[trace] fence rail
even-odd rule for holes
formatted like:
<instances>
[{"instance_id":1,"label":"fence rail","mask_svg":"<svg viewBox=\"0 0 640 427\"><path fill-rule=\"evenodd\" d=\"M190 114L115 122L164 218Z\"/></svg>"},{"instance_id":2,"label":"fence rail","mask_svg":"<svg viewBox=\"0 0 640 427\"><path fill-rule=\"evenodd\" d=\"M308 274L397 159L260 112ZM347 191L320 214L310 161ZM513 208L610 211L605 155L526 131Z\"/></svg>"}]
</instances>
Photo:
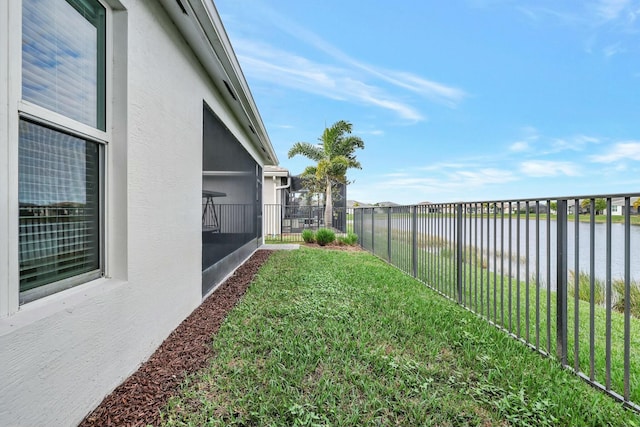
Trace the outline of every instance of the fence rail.
<instances>
[{"instance_id":1,"label":"fence rail","mask_svg":"<svg viewBox=\"0 0 640 427\"><path fill-rule=\"evenodd\" d=\"M452 299L542 354L554 358L591 384L640 413L640 250L640 217L633 206L638 194L499 201L452 203L355 209L353 226L362 247L416 278L441 294Z\"/></svg>"}]
</instances>

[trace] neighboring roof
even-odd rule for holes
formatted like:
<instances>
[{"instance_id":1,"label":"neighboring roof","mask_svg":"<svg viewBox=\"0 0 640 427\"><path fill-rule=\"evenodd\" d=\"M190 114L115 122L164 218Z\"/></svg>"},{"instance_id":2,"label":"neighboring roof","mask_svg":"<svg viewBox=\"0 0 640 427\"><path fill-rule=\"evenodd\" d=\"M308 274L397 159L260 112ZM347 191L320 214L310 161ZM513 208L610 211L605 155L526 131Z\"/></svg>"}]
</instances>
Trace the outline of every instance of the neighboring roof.
<instances>
[{"instance_id":1,"label":"neighboring roof","mask_svg":"<svg viewBox=\"0 0 640 427\"><path fill-rule=\"evenodd\" d=\"M611 202L612 206L625 206L625 198L623 197L614 197ZM637 197L630 197L630 205L633 206L634 202L639 198Z\"/></svg>"},{"instance_id":2,"label":"neighboring roof","mask_svg":"<svg viewBox=\"0 0 640 427\"><path fill-rule=\"evenodd\" d=\"M382 202L378 202L376 205L380 207L387 207L400 206L399 204L389 201L386 201Z\"/></svg>"},{"instance_id":3,"label":"neighboring roof","mask_svg":"<svg viewBox=\"0 0 640 427\"><path fill-rule=\"evenodd\" d=\"M263 169L264 176L269 177L277 176L282 177L289 177L289 170L285 168L277 166L271 165L265 165Z\"/></svg>"},{"instance_id":4,"label":"neighboring roof","mask_svg":"<svg viewBox=\"0 0 640 427\"><path fill-rule=\"evenodd\" d=\"M238 61L219 15L212 0L159 0L211 78L213 82L235 116L254 148L257 154L265 163L278 164L278 159Z\"/></svg>"},{"instance_id":5,"label":"neighboring roof","mask_svg":"<svg viewBox=\"0 0 640 427\"><path fill-rule=\"evenodd\" d=\"M361 202L354 200L347 200L346 205L347 208L362 207L373 207L373 205L366 203Z\"/></svg>"}]
</instances>

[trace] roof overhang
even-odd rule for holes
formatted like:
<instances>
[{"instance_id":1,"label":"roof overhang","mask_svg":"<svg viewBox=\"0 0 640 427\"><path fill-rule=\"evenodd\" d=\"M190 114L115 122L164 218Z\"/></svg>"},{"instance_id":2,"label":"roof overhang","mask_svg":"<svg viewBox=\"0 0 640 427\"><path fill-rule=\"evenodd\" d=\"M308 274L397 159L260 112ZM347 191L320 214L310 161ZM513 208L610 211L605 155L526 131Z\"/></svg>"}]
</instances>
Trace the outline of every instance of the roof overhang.
<instances>
[{"instance_id":1,"label":"roof overhang","mask_svg":"<svg viewBox=\"0 0 640 427\"><path fill-rule=\"evenodd\" d=\"M286 169L278 166L270 165L265 165L263 169L264 176L267 177L289 177L289 171Z\"/></svg>"},{"instance_id":2,"label":"roof overhang","mask_svg":"<svg viewBox=\"0 0 640 427\"><path fill-rule=\"evenodd\" d=\"M278 164L278 160L245 78L219 15L212 0L159 0L164 7L179 30L202 64L236 118L244 129L256 151L262 158L263 162L269 164Z\"/></svg>"}]
</instances>

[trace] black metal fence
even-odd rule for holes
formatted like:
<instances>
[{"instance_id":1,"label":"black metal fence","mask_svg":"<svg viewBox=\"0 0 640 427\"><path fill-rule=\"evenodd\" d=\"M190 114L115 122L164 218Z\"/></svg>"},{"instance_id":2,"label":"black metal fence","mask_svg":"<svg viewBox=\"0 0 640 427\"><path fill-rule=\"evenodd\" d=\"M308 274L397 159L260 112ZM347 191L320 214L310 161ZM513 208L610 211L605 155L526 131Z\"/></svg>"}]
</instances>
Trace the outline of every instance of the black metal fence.
<instances>
[{"instance_id":1,"label":"black metal fence","mask_svg":"<svg viewBox=\"0 0 640 427\"><path fill-rule=\"evenodd\" d=\"M264 237L266 242L302 242L302 232L307 229L315 231L321 228L330 228L339 233L346 233L352 225L352 218L347 215L345 208L334 208L332 214L332 224L326 226L324 222L324 206L319 205L307 206L272 204L265 204L263 207L263 223Z\"/></svg>"},{"instance_id":2,"label":"black metal fence","mask_svg":"<svg viewBox=\"0 0 640 427\"><path fill-rule=\"evenodd\" d=\"M416 278L441 294L454 300L542 354L553 357L587 381L635 410L640 411L640 228L640 217L633 205L638 195L616 195L438 204L375 208L358 208L354 210L354 228L362 247Z\"/></svg>"}]
</instances>

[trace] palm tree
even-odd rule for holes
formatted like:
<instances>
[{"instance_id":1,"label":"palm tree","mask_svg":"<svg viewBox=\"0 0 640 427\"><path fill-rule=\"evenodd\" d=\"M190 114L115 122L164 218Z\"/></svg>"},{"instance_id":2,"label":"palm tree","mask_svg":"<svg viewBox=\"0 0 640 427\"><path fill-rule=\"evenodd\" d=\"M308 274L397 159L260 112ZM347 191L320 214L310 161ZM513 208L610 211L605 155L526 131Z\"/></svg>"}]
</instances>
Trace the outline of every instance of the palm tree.
<instances>
[{"instance_id":1,"label":"palm tree","mask_svg":"<svg viewBox=\"0 0 640 427\"><path fill-rule=\"evenodd\" d=\"M332 223L333 204L332 199L332 186L337 183L347 184L346 173L349 168L361 169L361 165L355 158L355 149L364 149L364 143L360 137L351 135L352 129L352 124L341 119L325 129L322 135L319 139L320 143L315 145L307 142L296 142L288 152L288 157L291 158L299 154L316 162L316 166L308 166L304 171L301 176L311 190L315 187L325 192L325 202L324 223L326 227L330 227Z\"/></svg>"}]
</instances>

